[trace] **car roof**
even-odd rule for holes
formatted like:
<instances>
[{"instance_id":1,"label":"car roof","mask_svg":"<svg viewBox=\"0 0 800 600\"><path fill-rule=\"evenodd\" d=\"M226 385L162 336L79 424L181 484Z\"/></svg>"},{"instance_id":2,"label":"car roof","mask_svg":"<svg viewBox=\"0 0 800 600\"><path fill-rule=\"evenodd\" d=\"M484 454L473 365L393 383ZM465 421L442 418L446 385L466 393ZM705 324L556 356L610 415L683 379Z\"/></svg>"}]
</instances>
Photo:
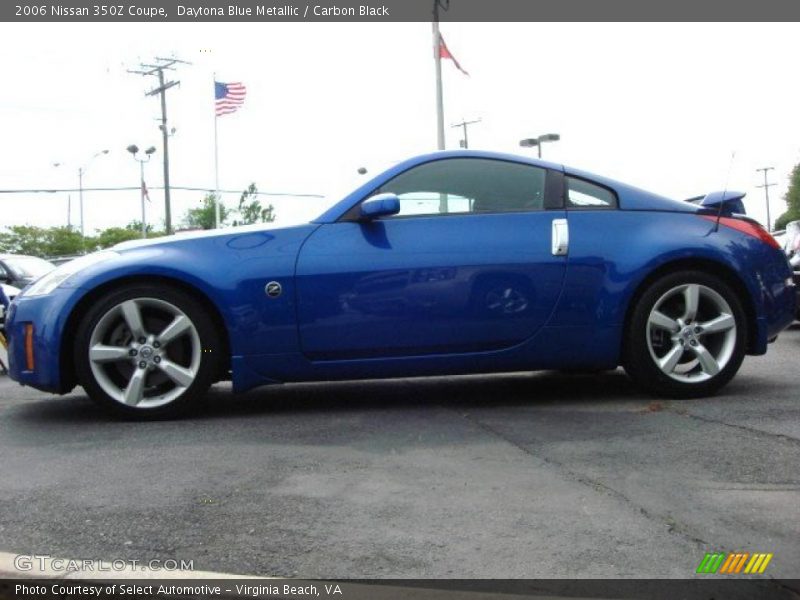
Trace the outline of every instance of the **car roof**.
<instances>
[{"instance_id":1,"label":"car roof","mask_svg":"<svg viewBox=\"0 0 800 600\"><path fill-rule=\"evenodd\" d=\"M449 158L481 158L507 161L531 165L564 172L565 174L598 183L615 191L619 197L620 208L626 210L656 210L690 212L697 212L698 207L687 202L666 197L600 175L541 159L514 154L477 150L445 150L415 156L400 162L377 175L345 196L312 222L317 223L331 223L338 219L358 201L397 175L416 166L437 160Z\"/></svg>"}]
</instances>

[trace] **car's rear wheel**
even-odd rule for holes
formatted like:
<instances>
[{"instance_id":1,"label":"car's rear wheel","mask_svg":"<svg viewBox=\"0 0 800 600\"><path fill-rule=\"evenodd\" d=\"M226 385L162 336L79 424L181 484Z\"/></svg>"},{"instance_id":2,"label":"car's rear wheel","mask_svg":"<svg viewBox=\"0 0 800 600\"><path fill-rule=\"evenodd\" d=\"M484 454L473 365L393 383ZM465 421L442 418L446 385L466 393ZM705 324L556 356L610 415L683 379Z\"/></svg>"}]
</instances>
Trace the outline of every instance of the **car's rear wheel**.
<instances>
[{"instance_id":1,"label":"car's rear wheel","mask_svg":"<svg viewBox=\"0 0 800 600\"><path fill-rule=\"evenodd\" d=\"M745 354L747 336L745 315L740 300L728 284L714 275L697 271L683 271L667 275L654 283L638 298L626 331L624 366L629 375L641 386L657 394L677 398L700 397L714 393L731 380L739 369Z\"/></svg>"},{"instance_id":2,"label":"car's rear wheel","mask_svg":"<svg viewBox=\"0 0 800 600\"><path fill-rule=\"evenodd\" d=\"M74 349L76 371L81 384L92 399L119 415L135 418L159 418L175 416L186 411L204 395L217 373L218 335L213 323L201 305L188 294L176 289L146 285L133 285L105 295L89 309L79 324Z\"/></svg>"}]
</instances>

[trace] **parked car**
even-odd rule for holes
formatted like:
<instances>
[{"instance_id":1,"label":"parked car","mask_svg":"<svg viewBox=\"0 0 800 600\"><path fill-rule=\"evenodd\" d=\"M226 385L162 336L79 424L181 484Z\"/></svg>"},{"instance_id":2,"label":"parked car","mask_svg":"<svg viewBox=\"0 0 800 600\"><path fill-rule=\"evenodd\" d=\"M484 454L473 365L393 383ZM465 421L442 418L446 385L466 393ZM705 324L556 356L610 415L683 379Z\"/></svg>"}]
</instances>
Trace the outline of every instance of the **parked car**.
<instances>
[{"instance_id":1,"label":"parked car","mask_svg":"<svg viewBox=\"0 0 800 600\"><path fill-rule=\"evenodd\" d=\"M553 369L611 369L621 364L640 386L656 394L683 399L715 393L735 375L746 354L760 355L793 319L796 304L791 270L777 242L757 222L719 208L733 196L714 192L697 204L667 198L573 168L518 156L466 150L434 153L409 159L374 177L308 224L285 228L263 225L127 242L64 264L23 291L12 304L9 319L12 378L39 389L63 394L79 383L94 400L124 416L145 418L176 414L196 404L212 382L230 378L235 392L270 383Z\"/></svg>"},{"instance_id":2,"label":"parked car","mask_svg":"<svg viewBox=\"0 0 800 600\"><path fill-rule=\"evenodd\" d=\"M13 300L19 293L21 291L17 288L6 284L0 284L0 288L5 296L9 301ZM0 305L0 330L3 326L5 321L5 316L6 310L4 306Z\"/></svg>"},{"instance_id":3,"label":"parked car","mask_svg":"<svg viewBox=\"0 0 800 600\"><path fill-rule=\"evenodd\" d=\"M63 256L51 257L48 259L54 266L59 266L81 256L82 255L71 255L67 256Z\"/></svg>"},{"instance_id":4,"label":"parked car","mask_svg":"<svg viewBox=\"0 0 800 600\"><path fill-rule=\"evenodd\" d=\"M54 269L55 265L46 260L34 256L11 254L0 254L0 283L4 283L19 288L23 288L37 279Z\"/></svg>"},{"instance_id":5,"label":"parked car","mask_svg":"<svg viewBox=\"0 0 800 600\"><path fill-rule=\"evenodd\" d=\"M792 221L787 224L782 246L793 270L793 276L798 295L798 302L797 319L800 320L800 221Z\"/></svg>"}]
</instances>

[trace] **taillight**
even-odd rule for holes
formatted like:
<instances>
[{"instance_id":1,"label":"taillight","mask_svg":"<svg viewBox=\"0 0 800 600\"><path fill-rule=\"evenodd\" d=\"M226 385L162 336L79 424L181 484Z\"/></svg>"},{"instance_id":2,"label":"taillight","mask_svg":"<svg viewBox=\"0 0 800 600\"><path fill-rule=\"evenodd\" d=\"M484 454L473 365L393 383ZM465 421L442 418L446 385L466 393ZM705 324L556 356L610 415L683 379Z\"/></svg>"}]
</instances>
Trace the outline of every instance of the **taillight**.
<instances>
[{"instance_id":1,"label":"taillight","mask_svg":"<svg viewBox=\"0 0 800 600\"><path fill-rule=\"evenodd\" d=\"M722 217L718 219L721 224L756 238L771 246L776 249L781 249L779 242L759 224L751 221L729 217ZM700 215L701 217L713 222L716 222L718 218L710 215Z\"/></svg>"}]
</instances>

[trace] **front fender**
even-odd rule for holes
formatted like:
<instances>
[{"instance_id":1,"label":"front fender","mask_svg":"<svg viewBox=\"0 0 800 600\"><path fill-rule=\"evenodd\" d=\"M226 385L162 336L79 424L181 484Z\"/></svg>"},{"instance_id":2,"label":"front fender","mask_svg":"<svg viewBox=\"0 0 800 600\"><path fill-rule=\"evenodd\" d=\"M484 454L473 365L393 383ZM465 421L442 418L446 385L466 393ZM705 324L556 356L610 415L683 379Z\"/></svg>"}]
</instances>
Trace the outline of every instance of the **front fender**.
<instances>
[{"instance_id":1,"label":"front fender","mask_svg":"<svg viewBox=\"0 0 800 600\"><path fill-rule=\"evenodd\" d=\"M59 349L69 348L64 339L68 323L77 321L82 311L104 290L133 281L143 281L166 285L171 281L201 294L216 308L227 331L231 354L242 356L272 352L292 352L298 350L294 281L296 257L303 242L317 225L212 236L193 239L167 239L162 244L155 240L140 247L121 247L115 257L88 267L74 275L52 293L44 296L27 297L23 294L16 300L9 324L14 379L41 389L63 393L70 390L70 378L63 372ZM24 323L34 324L35 371L24 370ZM268 281L279 281L284 292L277 298L268 297L264 290Z\"/></svg>"}]
</instances>

